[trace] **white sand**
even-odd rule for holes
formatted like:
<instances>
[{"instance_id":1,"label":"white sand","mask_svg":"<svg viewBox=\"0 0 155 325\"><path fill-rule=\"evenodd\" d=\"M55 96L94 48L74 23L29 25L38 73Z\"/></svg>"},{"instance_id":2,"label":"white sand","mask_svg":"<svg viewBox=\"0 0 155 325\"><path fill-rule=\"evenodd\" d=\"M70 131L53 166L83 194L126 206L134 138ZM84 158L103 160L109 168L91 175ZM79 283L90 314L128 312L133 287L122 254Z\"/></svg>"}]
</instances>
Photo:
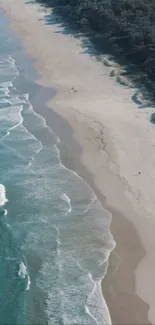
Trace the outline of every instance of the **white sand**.
<instances>
[{"instance_id":1,"label":"white sand","mask_svg":"<svg viewBox=\"0 0 155 325\"><path fill-rule=\"evenodd\" d=\"M80 40L62 33L63 29L59 24L45 25L45 12L41 11L39 5L25 4L23 0L0 0L0 6L5 10L7 15L11 20L11 24L21 37L28 53L36 59L36 67L41 75L40 83L57 89L58 93L51 102L51 107L64 117L74 128L74 136L84 149L80 159L93 176L96 187L106 198L107 204L121 212L128 220L132 222L137 231L142 244L146 252L145 256L141 261L135 271L136 281L136 294L150 306L148 318L155 325L155 311L154 306L155 288L154 284L155 264L155 192L155 126L148 121L153 108L139 109L131 98L135 91L134 89L128 89L116 83L116 79L108 77L112 68L107 67L85 52ZM102 145L102 132L104 135L105 151ZM78 90L75 94L71 91L72 87ZM137 175L140 170L141 174Z\"/></svg>"}]
</instances>

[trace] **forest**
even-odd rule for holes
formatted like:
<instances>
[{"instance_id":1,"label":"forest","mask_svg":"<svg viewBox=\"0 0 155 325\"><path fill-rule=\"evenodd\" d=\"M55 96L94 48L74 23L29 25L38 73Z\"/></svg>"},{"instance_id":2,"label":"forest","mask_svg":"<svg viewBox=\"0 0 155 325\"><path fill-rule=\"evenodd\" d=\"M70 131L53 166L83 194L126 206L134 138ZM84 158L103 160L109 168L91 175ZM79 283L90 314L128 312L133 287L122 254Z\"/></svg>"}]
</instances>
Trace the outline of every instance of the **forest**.
<instances>
[{"instance_id":1,"label":"forest","mask_svg":"<svg viewBox=\"0 0 155 325\"><path fill-rule=\"evenodd\" d=\"M42 4L53 8L55 13L63 16L63 19L73 26L77 28L90 38L100 51L111 53L121 60L125 60L134 64L138 70L142 72L149 84L154 84L155 80L155 0L37 0L42 3Z\"/></svg>"}]
</instances>

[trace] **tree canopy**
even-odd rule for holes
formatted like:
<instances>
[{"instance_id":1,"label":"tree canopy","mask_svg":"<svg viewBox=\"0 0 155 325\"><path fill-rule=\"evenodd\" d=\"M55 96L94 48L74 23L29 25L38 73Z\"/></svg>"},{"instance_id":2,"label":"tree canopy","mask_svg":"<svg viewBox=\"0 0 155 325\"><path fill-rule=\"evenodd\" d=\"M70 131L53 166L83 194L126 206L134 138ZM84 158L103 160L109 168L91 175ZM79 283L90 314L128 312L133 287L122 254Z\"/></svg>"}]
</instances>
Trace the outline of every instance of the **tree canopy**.
<instances>
[{"instance_id":1,"label":"tree canopy","mask_svg":"<svg viewBox=\"0 0 155 325\"><path fill-rule=\"evenodd\" d=\"M130 62L134 63L142 72L146 74L149 80L155 82L155 0L38 0L44 4L50 6L58 13L64 17L67 21L77 25L85 33L91 36L100 50L105 50L105 46L114 54L118 56L123 57Z\"/></svg>"}]
</instances>

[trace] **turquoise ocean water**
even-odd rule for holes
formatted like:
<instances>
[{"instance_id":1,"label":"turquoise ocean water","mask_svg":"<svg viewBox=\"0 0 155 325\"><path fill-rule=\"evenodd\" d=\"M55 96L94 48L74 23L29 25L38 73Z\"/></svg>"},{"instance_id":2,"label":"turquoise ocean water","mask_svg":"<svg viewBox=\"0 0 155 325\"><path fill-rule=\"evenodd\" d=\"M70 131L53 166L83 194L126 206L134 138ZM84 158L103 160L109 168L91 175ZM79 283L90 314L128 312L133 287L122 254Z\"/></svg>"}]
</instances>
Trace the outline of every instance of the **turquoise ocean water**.
<instances>
[{"instance_id":1,"label":"turquoise ocean water","mask_svg":"<svg viewBox=\"0 0 155 325\"><path fill-rule=\"evenodd\" d=\"M101 292L101 280L106 273L109 254L114 244L109 228L111 219L86 183L74 172L64 167L61 161L57 145L61 140L46 124L46 120L36 112L29 100L29 93L23 79L26 77L28 82L32 83L35 73L18 40L13 32L9 29L8 24L2 13L0 13L0 324L60 324L106 324L110 322L109 313Z\"/></svg>"}]
</instances>

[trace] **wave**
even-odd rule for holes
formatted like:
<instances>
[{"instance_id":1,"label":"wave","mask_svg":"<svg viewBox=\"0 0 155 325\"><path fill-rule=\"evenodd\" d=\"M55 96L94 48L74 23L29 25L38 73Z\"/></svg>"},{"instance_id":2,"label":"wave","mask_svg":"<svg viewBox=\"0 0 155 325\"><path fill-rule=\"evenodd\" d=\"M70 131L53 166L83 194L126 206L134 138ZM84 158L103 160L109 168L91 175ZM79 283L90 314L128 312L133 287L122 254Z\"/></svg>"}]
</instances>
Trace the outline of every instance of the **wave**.
<instances>
[{"instance_id":1,"label":"wave","mask_svg":"<svg viewBox=\"0 0 155 325\"><path fill-rule=\"evenodd\" d=\"M6 130L7 131L3 131L1 128L1 132L6 133L1 137L0 141L2 141L5 146L16 152L17 151L11 148L13 147L8 146L6 141L8 136L10 136L10 134L13 131L19 127L22 127L31 137L31 139L33 139L39 144L39 148L36 150L35 155L39 153L42 148L42 144L36 139L34 135L29 132L23 124L23 118L22 113L23 109L23 105L25 102L25 98L22 98L19 94L17 95L18 92L11 82L0 83L0 90L3 95L2 100L0 96L0 107L2 107L0 110L0 118L3 122L3 129L5 126ZM30 167L34 158L32 155L31 160L31 161L28 162L28 166ZM16 94L16 96L12 93L12 89ZM15 124L11 127L10 124ZM11 86L11 94L10 91L9 86L10 88ZM10 142L11 136L9 139ZM13 63L14 65L14 60Z\"/></svg>"},{"instance_id":2,"label":"wave","mask_svg":"<svg viewBox=\"0 0 155 325\"><path fill-rule=\"evenodd\" d=\"M0 100L2 98L3 100L4 97L8 98L9 96L8 97L10 90L13 86L12 82L8 81L10 82L0 83Z\"/></svg>"},{"instance_id":3,"label":"wave","mask_svg":"<svg viewBox=\"0 0 155 325\"><path fill-rule=\"evenodd\" d=\"M61 199L65 201L68 205L68 212L69 214L72 210L70 202L71 201L69 197L68 197L66 193L64 193L61 195Z\"/></svg>"},{"instance_id":4,"label":"wave","mask_svg":"<svg viewBox=\"0 0 155 325\"><path fill-rule=\"evenodd\" d=\"M8 212L6 211L8 210L4 209L4 216L6 216Z\"/></svg>"},{"instance_id":5,"label":"wave","mask_svg":"<svg viewBox=\"0 0 155 325\"><path fill-rule=\"evenodd\" d=\"M94 322L94 324L106 324L110 325L111 323L111 319L107 304L106 303L105 299L104 299L101 287L101 280L99 281L93 281L91 274L89 274L90 280L94 282L94 286L91 293L89 295L87 299L87 302L85 306L85 310L88 315L90 315ZM97 309L99 311L96 313ZM95 314L95 318L94 316Z\"/></svg>"},{"instance_id":6,"label":"wave","mask_svg":"<svg viewBox=\"0 0 155 325\"><path fill-rule=\"evenodd\" d=\"M14 125L8 128L8 130L7 130L5 135L0 139L1 141L5 139L10 133L10 131L14 130L16 128L22 124L23 120L21 116L22 109L22 105L19 106L21 107L16 107L16 111L14 106L14 111L12 112L10 112L10 110L6 108L0 110L0 122L3 118L4 122L6 121L9 125L9 123L15 123Z\"/></svg>"},{"instance_id":7,"label":"wave","mask_svg":"<svg viewBox=\"0 0 155 325\"><path fill-rule=\"evenodd\" d=\"M10 56L4 57L0 57L0 71L1 75L7 75L12 76L14 77L19 75L19 72L15 63L15 61L12 57L12 56L8 55Z\"/></svg>"},{"instance_id":8,"label":"wave","mask_svg":"<svg viewBox=\"0 0 155 325\"><path fill-rule=\"evenodd\" d=\"M7 68L10 66L15 68L16 71L17 69L15 62L15 58L14 60L11 55L6 56L8 57L0 57L0 68L1 66Z\"/></svg>"},{"instance_id":9,"label":"wave","mask_svg":"<svg viewBox=\"0 0 155 325\"><path fill-rule=\"evenodd\" d=\"M6 82L1 82L0 85L0 90L3 89L1 90L5 89L8 90L10 90L8 89L13 87L13 85L12 81L4 81Z\"/></svg>"},{"instance_id":10,"label":"wave","mask_svg":"<svg viewBox=\"0 0 155 325\"><path fill-rule=\"evenodd\" d=\"M87 207L84 211L84 213L88 212L91 207L93 204L97 199L96 195L94 193L93 197Z\"/></svg>"},{"instance_id":11,"label":"wave","mask_svg":"<svg viewBox=\"0 0 155 325\"><path fill-rule=\"evenodd\" d=\"M19 269L18 274L20 278L25 279L25 278L27 275L27 268L23 262L21 260L19 267Z\"/></svg>"},{"instance_id":12,"label":"wave","mask_svg":"<svg viewBox=\"0 0 155 325\"><path fill-rule=\"evenodd\" d=\"M8 202L8 199L6 197L6 190L4 185L2 184L0 184L0 206L6 205L4 204Z\"/></svg>"},{"instance_id":13,"label":"wave","mask_svg":"<svg viewBox=\"0 0 155 325\"><path fill-rule=\"evenodd\" d=\"M26 291L30 290L31 283L30 278L30 276L28 274L27 283Z\"/></svg>"},{"instance_id":14,"label":"wave","mask_svg":"<svg viewBox=\"0 0 155 325\"><path fill-rule=\"evenodd\" d=\"M13 86L13 82L15 78L19 75L19 72L15 64L15 60L10 56L6 58L0 57L0 72L1 76L9 74L8 75L10 79L11 77L11 80L5 81L0 82L0 118L1 122L3 122L2 126L7 129L4 132L5 134L1 137L0 141L3 141L11 134L9 133L22 124L23 121L21 113L22 111L22 102L18 95L17 94L17 89L16 92L16 96L15 94L11 94L10 90L16 90ZM5 146L7 147L6 143ZM11 125L14 124L13 126ZM2 131L3 132L3 128Z\"/></svg>"},{"instance_id":15,"label":"wave","mask_svg":"<svg viewBox=\"0 0 155 325\"><path fill-rule=\"evenodd\" d=\"M43 147L42 143L33 135L35 134L30 133L25 126L24 125L25 130L29 133L31 134L32 138L39 144L39 148L38 149L35 153L35 155L38 155L42 149ZM25 104L28 104L28 109L33 112L33 113L38 115L38 114L34 112L33 107L30 102L29 99L29 94L24 94L23 96ZM31 166L34 159L34 156L32 156L31 160L28 164L28 168L29 167Z\"/></svg>"},{"instance_id":16,"label":"wave","mask_svg":"<svg viewBox=\"0 0 155 325\"><path fill-rule=\"evenodd\" d=\"M27 279L27 283L25 291L26 290L27 292L30 288L31 283L29 274L28 273L26 265L21 261L19 267L18 274L21 279Z\"/></svg>"},{"instance_id":17,"label":"wave","mask_svg":"<svg viewBox=\"0 0 155 325\"><path fill-rule=\"evenodd\" d=\"M72 266L72 254L75 254L75 247L72 245L75 240L77 252L78 255L81 249L80 258L84 260L84 264L88 269L84 271L84 275L88 272L89 268L93 270L97 280L93 281L92 276L87 280L86 289L80 286L80 291L77 295L77 299L84 295L84 298L88 293L87 299L85 299L85 316L87 320L93 324L106 324L108 319L109 324L111 323L109 313L104 299L100 293L101 291L101 281L97 281L104 277L107 270L107 262L110 252L114 247L114 243L110 234L109 228L111 220L111 215L108 214L109 217L105 217L105 223L104 220L103 213L106 212L103 208L102 217L103 217L101 229L96 228L96 237L99 231L103 230L102 234L106 243L106 238L110 238L107 245L101 242L102 250L94 252L93 245L100 245L99 241L95 243L91 226L92 221L90 216L93 210L97 214L96 205L98 201L92 190L82 178L75 172L68 169L61 163L60 152L57 145L60 141L59 137L55 137L57 143L54 146L56 150L60 167L65 171L70 173L70 180L74 177L80 181L89 188L91 198L85 209L81 209L81 215L83 211L83 221L79 222L80 218L80 213L77 222L77 233L79 230L79 225L85 229L86 229L86 233L82 235L86 236L86 240L81 237L83 232L82 228L78 238L75 228L75 235L73 241L70 245L71 249L66 252L64 250L69 244L62 241L66 238L62 238L62 231L66 232L68 230L68 237L70 237L69 226L71 226L71 232L74 231L73 221L76 212L78 216L78 207L75 208L73 204L70 204L72 197L70 197L64 191L60 196L61 199L66 202L68 210L67 214L70 219L65 220L66 222L66 229L64 231L62 222L59 224L60 230L56 225L51 226L56 230L56 235L53 235L51 230L50 233L50 244L53 236L55 237L55 246L53 242L52 243L56 249L50 253L43 265L42 269L40 272L40 278L37 279L37 283L49 296L46 306L46 312L51 323L54 324L56 315L57 321L59 311L54 309L54 301L58 295L60 305L64 303L60 298L61 295L69 295L68 305L72 300L72 291L76 290L76 283L74 288L67 283L66 280L69 276L67 271L69 266L70 268L69 273L72 269L72 273L71 280L74 276L76 281L78 281L77 274L77 267ZM54 132L47 126L45 119L33 110L33 106L29 102L29 109L33 113L38 117L41 123L39 125L40 129L45 128L51 132L54 136ZM75 320L71 309L67 316L65 314L61 316L64 320L67 317L72 318L71 322ZM102 253L105 257L100 259L103 261L95 262ZM91 294L93 295L96 290L97 292L95 295L96 302L91 298ZM25 101L30 102L28 93L25 97ZM87 245L92 246L92 253L90 253L90 246L87 253ZM78 248L79 241L85 246ZM92 287L90 295L90 288L87 293L87 287L91 286ZM100 217L93 218L97 223ZM80 311L77 306L77 312L80 318ZM92 235L92 239L88 237L89 231ZM88 230L86 225L85 220L88 220ZM91 259L94 260L94 267L93 263L89 264ZM39 154L45 156L43 147L43 151ZM47 243L48 241L48 233L46 228ZM74 210L73 216L70 212L73 208ZM48 256L48 250L46 247L46 256ZM97 270L94 268L97 262ZM105 320L103 316L104 311L105 312ZM33 167L30 161L29 166ZM76 254L73 259L76 261ZM113 241L110 246L109 241ZM100 312L98 310L98 306L100 306ZM100 318L96 315L100 313ZM79 202L77 197L77 206ZM52 282L55 282L54 288ZM68 255L71 258L68 260ZM54 214L53 216L53 223L54 221ZM105 234L104 231L104 225L105 227ZM64 276L61 275L65 272Z\"/></svg>"},{"instance_id":18,"label":"wave","mask_svg":"<svg viewBox=\"0 0 155 325\"><path fill-rule=\"evenodd\" d=\"M30 201L30 209L35 212L37 207L37 216L35 221L35 214L28 226L29 216L23 217L16 221L14 228L17 233L23 228L27 234L24 243L24 250L31 247L33 252L37 251L42 263L42 269L36 271L38 281L42 282L43 290L52 297L49 301L47 314L52 314L51 310L53 308L53 300L59 296L68 296L57 303L67 304L67 297L70 305L68 308L68 317L74 319L74 310L76 310L76 315L80 321L80 311L86 314L81 316L82 321L84 317L93 324L103 324L103 317L98 321L99 306L104 305L102 297L99 294L98 286L91 276L93 273L100 278L105 275L105 268L100 265L100 259L105 261L104 256L104 250L111 250L112 246L107 247L100 239L100 232L105 239L110 234L109 223L110 217L104 217L104 209L101 215L97 210L97 199L90 187L87 184L77 173L70 170L61 163L60 152L57 146L60 141L59 137L48 127L45 119L39 114L34 111L33 107L29 101L29 94L19 95L19 101L21 98L21 108L18 107L18 121L8 129L3 139L6 144L7 140L7 135L11 144L22 135L24 141L25 137L24 133L27 132L30 136L37 144L37 150L33 151L26 170L26 180L24 177L24 170L20 180L20 186L24 180L23 190L25 203L21 202L19 206L24 215L23 203L27 210ZM18 274L21 279L25 279L26 285L26 290L30 289L31 282L25 263L20 262L19 267ZM78 270L76 260L80 260L86 268L86 271ZM42 130L51 133L52 137L50 137L47 144L47 132L45 137L39 136ZM85 279L84 283L79 279L79 275ZM79 186L80 190L85 185L84 191L76 190ZM53 152L57 159L53 162ZM23 146L25 151L27 156L27 148ZM60 167L54 173L56 166ZM74 293L77 289L77 299ZM100 315L105 309L101 308ZM63 205L65 209L58 209ZM38 212L43 214L38 217ZM42 223L45 216L46 222ZM57 292L55 298L53 292ZM57 310L54 311L57 318ZM98 295L101 301L97 300ZM9 137L11 131L13 135ZM19 145L16 150L20 150ZM75 192L72 191L74 185ZM33 200L35 203L35 208L33 205ZM19 178L15 178L15 183L18 179ZM17 110L13 112L17 114ZM27 224L23 223L27 220Z\"/></svg>"}]
</instances>

